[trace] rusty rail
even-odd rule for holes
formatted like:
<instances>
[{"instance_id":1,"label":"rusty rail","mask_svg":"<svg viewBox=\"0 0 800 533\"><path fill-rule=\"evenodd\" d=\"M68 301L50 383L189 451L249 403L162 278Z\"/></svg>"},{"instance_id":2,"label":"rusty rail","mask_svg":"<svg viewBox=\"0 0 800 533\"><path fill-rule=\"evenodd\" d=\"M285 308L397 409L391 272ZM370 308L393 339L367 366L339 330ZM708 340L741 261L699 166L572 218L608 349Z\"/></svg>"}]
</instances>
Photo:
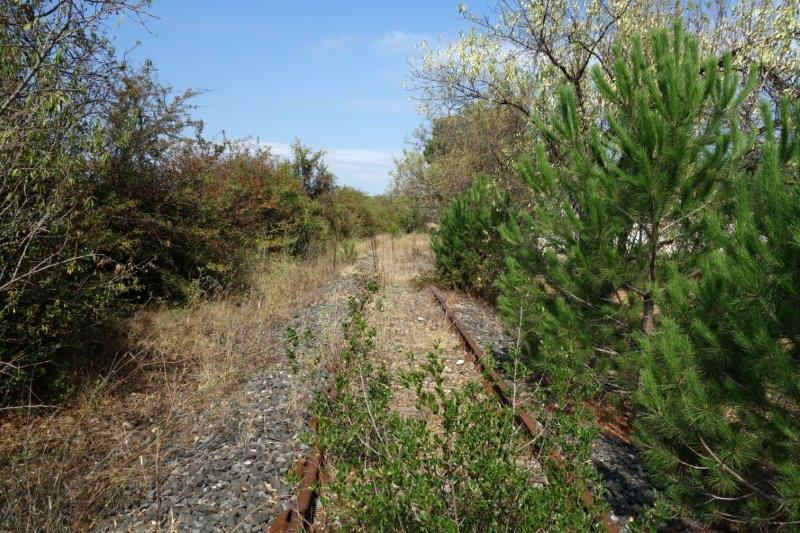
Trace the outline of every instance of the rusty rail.
<instances>
[{"instance_id":1,"label":"rusty rail","mask_svg":"<svg viewBox=\"0 0 800 533\"><path fill-rule=\"evenodd\" d=\"M317 497L316 488L320 478L320 469L322 458L320 450L314 450L311 454L301 459L295 466L300 482L297 500L296 509L287 509L282 512L269 527L269 533L293 533L301 530L303 526L309 526L313 521L314 503Z\"/></svg>"},{"instance_id":2,"label":"rusty rail","mask_svg":"<svg viewBox=\"0 0 800 533\"><path fill-rule=\"evenodd\" d=\"M486 364L486 354L455 313L453 313L447 304L445 296L436 287L431 287L433 295L443 309L446 316L462 339L474 363L479 369L484 377L484 383L487 390L495 393L501 403L509 407L515 407L515 418L520 425L525 428L531 437L536 440L545 432L544 426L528 413L518 409L512 403L508 388L504 380L491 368ZM606 533L617 533L621 532L621 525L611 516L606 514L600 518ZM566 469L567 462L560 450L556 449L550 452L549 456L560 469ZM581 496L584 506L591 512L595 506L594 498L590 490L585 490Z\"/></svg>"}]
</instances>

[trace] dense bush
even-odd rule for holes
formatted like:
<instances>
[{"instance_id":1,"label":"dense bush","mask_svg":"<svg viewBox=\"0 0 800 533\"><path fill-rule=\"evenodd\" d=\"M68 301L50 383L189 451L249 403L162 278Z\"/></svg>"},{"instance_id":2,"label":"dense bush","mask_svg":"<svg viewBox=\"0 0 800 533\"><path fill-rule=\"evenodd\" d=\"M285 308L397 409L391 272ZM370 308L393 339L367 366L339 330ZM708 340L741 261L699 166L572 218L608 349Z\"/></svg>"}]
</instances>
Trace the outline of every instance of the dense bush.
<instances>
[{"instance_id":1,"label":"dense bush","mask_svg":"<svg viewBox=\"0 0 800 533\"><path fill-rule=\"evenodd\" d=\"M0 404L36 377L61 390L64 364L82 347L93 352L102 337L96 330L116 312L117 296L126 289L119 283L125 272L92 249L98 227L87 216L95 208L92 163L106 156L101 136L108 107L118 101L116 95L128 74L116 60L101 27L103 19L134 9L122 3L110 1L101 4L65 3L55 7L38 3L33 5L5 2L0 6L0 161L0 287Z\"/></svg>"},{"instance_id":2,"label":"dense bush","mask_svg":"<svg viewBox=\"0 0 800 533\"><path fill-rule=\"evenodd\" d=\"M343 186L335 189L322 198L323 214L336 238L343 239L365 237L381 233L393 233L399 231L409 232L419 228L419 223L407 212L408 206L404 205L401 199L384 196L371 196L351 187Z\"/></svg>"},{"instance_id":3,"label":"dense bush","mask_svg":"<svg viewBox=\"0 0 800 533\"><path fill-rule=\"evenodd\" d=\"M324 215L332 230L338 238L344 239L361 237L374 234L386 230L385 225L387 221L381 212L375 199L356 189L349 187L340 187L330 193L323 199Z\"/></svg>"},{"instance_id":4,"label":"dense bush","mask_svg":"<svg viewBox=\"0 0 800 533\"><path fill-rule=\"evenodd\" d=\"M509 196L497 186L493 180L484 177L476 180L468 190L454 199L445 209L441 219L439 229L432 239L432 247L435 254L438 273L444 282L466 290L472 291L492 299L496 293L493 284L504 267L505 245L498 229L511 218L514 212Z\"/></svg>"},{"instance_id":5,"label":"dense bush","mask_svg":"<svg viewBox=\"0 0 800 533\"><path fill-rule=\"evenodd\" d=\"M37 209L32 207L30 194L18 211L4 211L3 226L6 235L30 234L16 246L3 246L3 280L0 340L4 365L2 393L10 397L29 384L36 394L67 393L67 374L79 364L97 367L114 320L127 314L135 305L151 302L185 302L195 296L216 292L239 279L247 246L265 242L268 247L304 252L327 231L319 203L309 198L289 162L279 161L264 150L249 150L245 145L227 142L221 145L182 137L181 132L192 125L188 104L191 92L169 101L166 89L154 81L150 68L133 74L128 69L107 80L108 104L94 110L92 130L52 145L52 139L43 139L41 146L28 136L24 145L46 162L33 172L24 170L16 151L6 151L6 177L19 183L17 191L42 191ZM73 118L53 115L43 123L49 128L57 128ZM71 150L82 145L82 157L53 150ZM16 264L23 277L11 270L7 266ZM49 224L36 234L42 221Z\"/></svg>"}]
</instances>

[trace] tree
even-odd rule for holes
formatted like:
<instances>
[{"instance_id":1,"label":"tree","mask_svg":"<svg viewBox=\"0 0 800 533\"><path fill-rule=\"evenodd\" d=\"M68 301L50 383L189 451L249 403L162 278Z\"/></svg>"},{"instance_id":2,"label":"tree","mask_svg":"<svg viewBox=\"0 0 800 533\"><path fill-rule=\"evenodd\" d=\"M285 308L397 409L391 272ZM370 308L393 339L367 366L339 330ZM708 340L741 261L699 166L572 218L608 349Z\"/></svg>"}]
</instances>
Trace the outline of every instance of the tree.
<instances>
[{"instance_id":1,"label":"tree","mask_svg":"<svg viewBox=\"0 0 800 533\"><path fill-rule=\"evenodd\" d=\"M94 126L103 104L112 93L116 77L126 67L116 60L109 42L102 31L102 24L109 17L124 13L140 16L145 3L116 0L93 2L63 0L52 2L37 1L25 3L5 1L0 4L0 132L0 160L4 179L0 183L0 195L6 202L0 216L0 242L5 253L0 269L0 294L18 286L31 276L67 261L78 260L63 255L67 247L56 244L60 231L78 206L69 202L66 190L74 185L65 176L80 172L81 160L75 155L92 150L91 136L85 133ZM37 244L44 241L50 242L41 249Z\"/></svg>"},{"instance_id":2,"label":"tree","mask_svg":"<svg viewBox=\"0 0 800 533\"><path fill-rule=\"evenodd\" d=\"M663 264L667 257L681 258L690 270L693 259L705 248L701 226L696 223L701 212L724 206L726 181L749 146L747 138L740 134L734 113L750 90L740 88L728 58L719 68L715 58L702 62L697 42L685 35L678 25L671 39L664 33L657 33L646 51L636 39L628 56L618 47L612 83L598 66L593 71L594 82L610 110L605 119L608 130L594 129L586 135L581 129L577 102L571 86L561 90L560 115L553 120L553 128L539 122L541 134L563 150L563 168L552 166L541 146L535 161L524 161L519 172L534 192L533 210L505 229L508 240L526 248L501 284L506 287L500 305L510 317L519 317L521 286L543 305L528 306L530 330L545 338L567 342L586 357L593 354L626 352L634 331L653 332L655 327L655 295L663 286ZM637 304L622 309L607 300L622 301L621 290ZM519 284L529 271L538 276L544 268L543 280ZM578 350L575 339L584 341Z\"/></svg>"},{"instance_id":3,"label":"tree","mask_svg":"<svg viewBox=\"0 0 800 533\"><path fill-rule=\"evenodd\" d=\"M102 26L109 17L124 14L139 17L146 2L62 0L58 1L0 2L0 199L0 327L0 396L25 382L30 375L43 372L43 362L75 335L75 325L96 324L105 314L114 284L98 283L92 274L101 260L88 245L75 221L91 206L88 177L90 160L98 154L97 128L102 121L103 105L113 94L115 84L126 65L116 60Z\"/></svg>"},{"instance_id":4,"label":"tree","mask_svg":"<svg viewBox=\"0 0 800 533\"><path fill-rule=\"evenodd\" d=\"M519 190L515 169L515 162L527 145L529 137L529 121L508 109L493 107L483 102L476 102L452 114L432 119L430 130L418 129L415 149L406 152L402 158L395 161L394 188L412 199L419 208L431 218L436 218L448 201L467 190L480 174L491 176L505 189Z\"/></svg>"},{"instance_id":5,"label":"tree","mask_svg":"<svg viewBox=\"0 0 800 533\"><path fill-rule=\"evenodd\" d=\"M718 56L729 50L733 69L747 73L754 65L757 70L760 90L774 97L784 94L796 97L800 88L800 46L800 3L796 0L715 0L711 2L629 0L625 1L591 0L573 2L561 1L497 0L494 17L472 14L463 6L460 12L473 27L454 42L439 49L430 49L412 68L412 79L425 109L433 116L479 101L511 108L526 116L545 116L557 100L557 88L564 83L572 86L581 119L591 121L602 117L602 100L589 79L594 63L609 75L613 74L614 44L627 48L633 35L667 25L673 17L681 18L686 28L697 35L699 47L704 55Z\"/></svg>"},{"instance_id":6,"label":"tree","mask_svg":"<svg viewBox=\"0 0 800 533\"><path fill-rule=\"evenodd\" d=\"M643 412L637 422L637 434L648 458L675 501L714 520L720 519L766 529L796 525L800 519L800 321L800 187L798 173L800 108L783 101L779 109L778 134L771 120L773 109L763 109L766 131L762 160L757 172L738 180L734 188L735 216L732 221L715 214L708 216L707 238L718 245L699 262L697 276L686 276L678 266L671 266L665 294L660 303L666 317L655 336L644 339L640 385L635 397Z\"/></svg>"},{"instance_id":7,"label":"tree","mask_svg":"<svg viewBox=\"0 0 800 533\"><path fill-rule=\"evenodd\" d=\"M316 198L333 190L335 186L335 177L328 169L324 161L325 151L320 151L314 152L308 147L304 147L298 139L291 145L292 155L292 164L295 174L300 180L305 190L311 198Z\"/></svg>"},{"instance_id":8,"label":"tree","mask_svg":"<svg viewBox=\"0 0 800 533\"><path fill-rule=\"evenodd\" d=\"M407 198L415 210L419 212L424 220L428 221L436 217L445 199L433 180L433 176L422 152L418 150L404 150L403 156L394 160L395 169L389 172L392 177L391 194L394 196Z\"/></svg>"},{"instance_id":9,"label":"tree","mask_svg":"<svg viewBox=\"0 0 800 533\"><path fill-rule=\"evenodd\" d=\"M436 258L436 266L442 281L492 300L496 297L495 281L504 268L505 244L498 229L514 215L514 207L507 192L502 189L492 180L482 176L475 181L467 191L455 197L445 209L441 218L439 231L432 237L431 246Z\"/></svg>"},{"instance_id":10,"label":"tree","mask_svg":"<svg viewBox=\"0 0 800 533\"><path fill-rule=\"evenodd\" d=\"M773 110L763 106L764 133L743 131L738 123L742 107L756 81L737 75L730 55L702 59L699 43L676 24L672 33L654 32L645 48L637 37L628 51L617 46L611 77L598 65L591 75L607 110L602 126L582 131L577 100L571 86L561 90L559 112L548 126L539 122L540 134L563 153L556 167L543 147L519 171L535 193L532 212L508 223L501 231L508 242L517 248L500 283L499 305L508 322L526 330L534 365L544 368L556 391L600 393L597 384L632 393L639 410L635 436L673 503L698 511L710 521L724 520L760 527L795 524L800 516L800 409L800 363L797 354L799 293L798 256L797 109L782 104L779 135L772 125ZM762 161L754 170L746 154L757 140Z\"/></svg>"}]
</instances>

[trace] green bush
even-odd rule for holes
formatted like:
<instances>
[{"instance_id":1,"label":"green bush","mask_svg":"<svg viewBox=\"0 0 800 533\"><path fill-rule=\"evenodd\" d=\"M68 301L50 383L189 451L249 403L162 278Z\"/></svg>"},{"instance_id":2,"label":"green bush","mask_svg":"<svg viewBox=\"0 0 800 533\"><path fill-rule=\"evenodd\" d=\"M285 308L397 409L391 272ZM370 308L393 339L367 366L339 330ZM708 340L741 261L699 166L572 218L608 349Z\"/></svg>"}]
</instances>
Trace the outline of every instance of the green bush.
<instances>
[{"instance_id":1,"label":"green bush","mask_svg":"<svg viewBox=\"0 0 800 533\"><path fill-rule=\"evenodd\" d=\"M65 137L56 140L44 134L29 135L3 115L3 135L20 137L20 148L13 143L0 145L4 191L9 207L0 212L0 364L0 404L19 401L28 393L51 400L69 393L77 370L101 371L115 349L119 320L141 305L156 302L179 303L240 286L248 250L256 245L298 253L310 253L329 232L319 201L310 199L288 162L279 161L266 150L254 150L237 143L216 144L183 138L182 132L193 125L188 113L189 92L170 101L167 89L154 82L150 68L135 72L127 71L107 81L109 96L84 129L76 127L81 110L67 106L44 116L41 131L61 131ZM26 168L28 159L39 162L33 170Z\"/></svg>"},{"instance_id":2,"label":"green bush","mask_svg":"<svg viewBox=\"0 0 800 533\"><path fill-rule=\"evenodd\" d=\"M391 232L393 228L406 224L403 219L402 206L390 198L383 196L371 196L351 187L344 186L335 189L322 198L324 216L333 231L341 239L368 237L383 233Z\"/></svg>"},{"instance_id":3,"label":"green bush","mask_svg":"<svg viewBox=\"0 0 800 533\"><path fill-rule=\"evenodd\" d=\"M506 247L498 229L513 216L513 208L508 195L498 188L490 178L482 177L475 181L467 191L453 200L447 207L442 216L439 229L432 239L432 246L435 256L438 273L444 282L463 289L477 293L491 299L495 296L494 282L504 267Z\"/></svg>"}]
</instances>

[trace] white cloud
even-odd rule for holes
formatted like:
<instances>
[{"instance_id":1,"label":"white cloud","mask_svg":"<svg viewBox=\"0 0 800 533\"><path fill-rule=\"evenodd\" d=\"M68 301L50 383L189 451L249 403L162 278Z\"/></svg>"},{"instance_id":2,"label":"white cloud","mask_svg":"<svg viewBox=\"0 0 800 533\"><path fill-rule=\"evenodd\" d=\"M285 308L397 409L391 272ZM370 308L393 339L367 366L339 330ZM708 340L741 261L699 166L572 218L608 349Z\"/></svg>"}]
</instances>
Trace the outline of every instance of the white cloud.
<instances>
[{"instance_id":1,"label":"white cloud","mask_svg":"<svg viewBox=\"0 0 800 533\"><path fill-rule=\"evenodd\" d=\"M380 49L395 52L399 52L410 53L417 49L420 44L428 41L428 37L423 34L410 33L398 30L393 30L380 37L377 41L377 45Z\"/></svg>"},{"instance_id":2,"label":"white cloud","mask_svg":"<svg viewBox=\"0 0 800 533\"><path fill-rule=\"evenodd\" d=\"M395 154L390 151L353 148L334 148L325 150L324 160L337 178L338 184L351 186L371 194L379 194L385 191L390 181L389 171L394 168L393 158ZM292 154L290 144L281 142L262 141L261 144L271 146L273 154L283 157L288 157Z\"/></svg>"}]
</instances>

